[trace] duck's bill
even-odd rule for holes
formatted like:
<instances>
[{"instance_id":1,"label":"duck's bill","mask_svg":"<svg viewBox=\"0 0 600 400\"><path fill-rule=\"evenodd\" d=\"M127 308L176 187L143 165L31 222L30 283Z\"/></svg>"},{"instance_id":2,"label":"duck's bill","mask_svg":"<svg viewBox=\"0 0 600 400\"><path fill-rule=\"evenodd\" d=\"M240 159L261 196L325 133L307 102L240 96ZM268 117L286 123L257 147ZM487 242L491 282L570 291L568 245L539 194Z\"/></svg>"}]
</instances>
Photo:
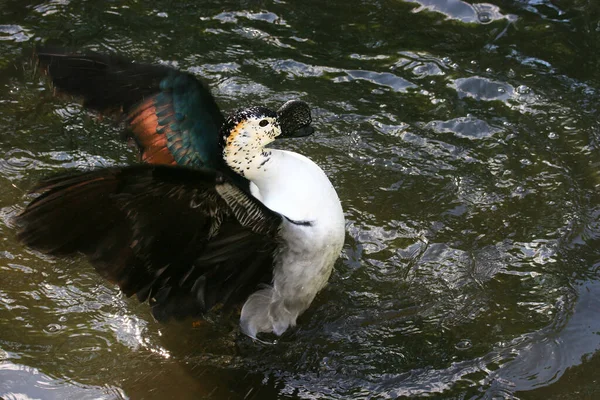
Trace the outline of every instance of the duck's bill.
<instances>
[{"instance_id":1,"label":"duck's bill","mask_svg":"<svg viewBox=\"0 0 600 400\"><path fill-rule=\"evenodd\" d=\"M282 132L279 137L286 138L292 138L309 136L314 132L314 128L311 126L312 120L311 110L308 104L302 100L294 99L296 100L291 100L282 105L277 112L277 116Z\"/></svg>"},{"instance_id":2,"label":"duck's bill","mask_svg":"<svg viewBox=\"0 0 600 400\"><path fill-rule=\"evenodd\" d=\"M279 138L296 138L309 136L313 134L315 130L314 129L311 125L306 125L302 127L293 131L287 131L281 132L283 133L277 137Z\"/></svg>"}]
</instances>

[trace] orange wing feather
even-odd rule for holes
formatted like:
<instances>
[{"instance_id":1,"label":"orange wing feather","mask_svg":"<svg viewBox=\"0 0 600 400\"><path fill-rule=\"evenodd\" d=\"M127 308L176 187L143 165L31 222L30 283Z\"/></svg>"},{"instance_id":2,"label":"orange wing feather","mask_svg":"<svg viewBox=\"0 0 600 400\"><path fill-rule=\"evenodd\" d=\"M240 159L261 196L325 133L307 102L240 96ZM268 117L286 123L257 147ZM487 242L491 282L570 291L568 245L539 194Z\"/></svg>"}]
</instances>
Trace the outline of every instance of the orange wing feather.
<instances>
[{"instance_id":1,"label":"orange wing feather","mask_svg":"<svg viewBox=\"0 0 600 400\"><path fill-rule=\"evenodd\" d=\"M157 114L170 106L155 107L154 96L147 99L141 103L129 113L130 127L136 144L139 149L141 161L153 164L162 164L175 165L176 161L173 157L167 146L167 139L166 132L169 128L165 127L159 132L158 130L159 126ZM174 112L171 108L170 113Z\"/></svg>"}]
</instances>

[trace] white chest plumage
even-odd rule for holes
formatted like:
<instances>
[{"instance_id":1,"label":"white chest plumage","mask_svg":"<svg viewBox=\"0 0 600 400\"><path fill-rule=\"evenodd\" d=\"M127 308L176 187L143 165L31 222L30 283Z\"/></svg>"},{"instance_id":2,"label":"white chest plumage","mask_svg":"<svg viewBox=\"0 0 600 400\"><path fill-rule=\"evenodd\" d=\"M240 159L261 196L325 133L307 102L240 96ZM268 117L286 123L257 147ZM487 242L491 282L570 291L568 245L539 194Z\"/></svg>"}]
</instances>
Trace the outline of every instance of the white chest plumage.
<instances>
[{"instance_id":1,"label":"white chest plumage","mask_svg":"<svg viewBox=\"0 0 600 400\"><path fill-rule=\"evenodd\" d=\"M280 150L269 150L253 164L260 167L246 170L246 175L253 183L252 193L272 210L277 212L285 217L281 232L281 236L284 242L275 260L273 283L271 287L263 288L249 297L242 310L241 319L242 331L253 338L260 332L273 332L279 335L289 327L295 325L297 317L308 308L316 295L325 285L330 275L335 261L338 257L344 243L345 225L343 213L337 193L323 171L309 159L296 153Z\"/></svg>"}]
</instances>

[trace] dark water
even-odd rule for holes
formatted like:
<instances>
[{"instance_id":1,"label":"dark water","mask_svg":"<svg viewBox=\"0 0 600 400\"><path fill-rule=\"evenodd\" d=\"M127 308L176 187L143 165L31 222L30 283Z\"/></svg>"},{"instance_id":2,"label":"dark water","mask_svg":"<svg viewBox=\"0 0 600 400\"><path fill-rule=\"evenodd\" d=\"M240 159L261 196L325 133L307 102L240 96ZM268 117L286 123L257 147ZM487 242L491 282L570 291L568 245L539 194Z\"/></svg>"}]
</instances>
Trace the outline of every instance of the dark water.
<instances>
[{"instance_id":1,"label":"dark water","mask_svg":"<svg viewBox=\"0 0 600 400\"><path fill-rule=\"evenodd\" d=\"M0 0L0 273L0 397L5 399L222 398L389 398L428 395L441 398L499 398L548 399L599 398L600 342L600 113L600 4L595 0L494 0L476 5L457 0L331 1L154 1ZM46 82L36 74L27 55L36 42L45 41L125 54L140 60L168 63L199 75L211 85L224 111L255 103L275 108L289 98L300 98L312 104L317 135L281 144L317 160L337 187L347 216L347 242L330 283L294 330L269 347L239 336L234 322L160 325L152 320L148 308L118 294L117 290L99 278L84 260L55 260L19 247L8 221L27 201L25 193L36 179L58 170L133 162L134 157L118 139L118 129L107 120L98 120L69 100L54 98Z\"/></svg>"}]
</instances>

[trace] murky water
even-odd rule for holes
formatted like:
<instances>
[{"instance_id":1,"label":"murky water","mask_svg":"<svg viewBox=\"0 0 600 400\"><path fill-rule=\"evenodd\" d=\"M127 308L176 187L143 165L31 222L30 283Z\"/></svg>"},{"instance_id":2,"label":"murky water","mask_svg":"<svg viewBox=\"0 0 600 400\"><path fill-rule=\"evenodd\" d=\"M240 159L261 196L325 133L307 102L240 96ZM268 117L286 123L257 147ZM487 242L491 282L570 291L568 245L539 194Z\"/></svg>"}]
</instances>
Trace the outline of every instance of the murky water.
<instances>
[{"instance_id":1,"label":"murky water","mask_svg":"<svg viewBox=\"0 0 600 400\"><path fill-rule=\"evenodd\" d=\"M600 183L600 3L584 0L503 0L474 4L458 0L268 1L26 1L0 0L0 269L0 397L5 399L180 398L384 398L427 394L447 398L599 398L597 372L600 367ZM317 135L280 144L311 157L323 167L337 187L347 216L347 243L330 282L294 330L269 347L240 336L234 322L160 325L152 320L147 306L119 295L116 289L99 278L85 261L52 259L22 248L15 240L9 220L27 201L26 191L36 179L58 170L127 163L134 161L111 121L97 119L69 100L54 98L45 80L36 75L28 54L36 42L43 41L120 53L140 60L168 63L198 75L210 84L224 111L253 103L275 107L294 96L312 104Z\"/></svg>"}]
</instances>

